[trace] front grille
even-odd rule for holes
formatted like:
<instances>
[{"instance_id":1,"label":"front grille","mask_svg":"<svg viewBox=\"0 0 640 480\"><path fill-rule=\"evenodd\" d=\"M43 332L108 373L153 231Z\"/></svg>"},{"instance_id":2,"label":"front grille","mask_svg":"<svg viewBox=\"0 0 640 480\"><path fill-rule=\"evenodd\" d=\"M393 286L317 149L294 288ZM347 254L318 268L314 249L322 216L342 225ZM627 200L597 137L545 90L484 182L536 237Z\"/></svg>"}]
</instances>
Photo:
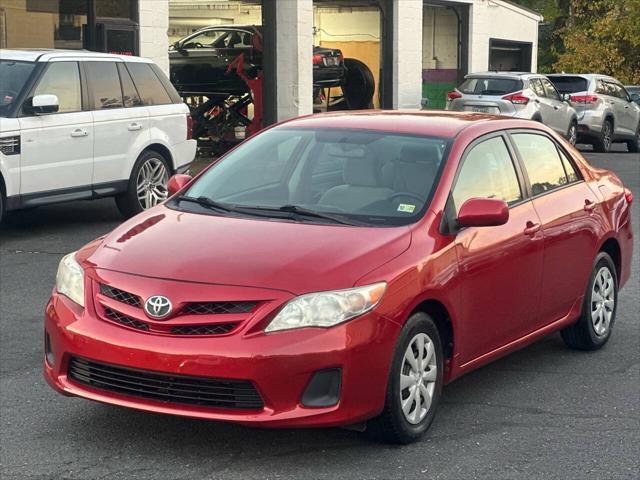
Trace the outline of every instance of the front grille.
<instances>
[{"instance_id":1,"label":"front grille","mask_svg":"<svg viewBox=\"0 0 640 480\"><path fill-rule=\"evenodd\" d=\"M256 304L255 302L241 301L235 302L193 302L188 304L183 310L183 314L205 315L210 314L214 315L223 314L236 314L249 313L255 308Z\"/></svg>"},{"instance_id":2,"label":"front grille","mask_svg":"<svg viewBox=\"0 0 640 480\"><path fill-rule=\"evenodd\" d=\"M141 302L139 297L128 292L109 286L105 284L100 284L100 293L107 297L126 304L137 307L141 307Z\"/></svg>"},{"instance_id":3,"label":"front grille","mask_svg":"<svg viewBox=\"0 0 640 480\"><path fill-rule=\"evenodd\" d=\"M215 335L228 333L230 331L236 326L232 323L228 323L226 324L198 325L190 325L178 326L171 328L171 333L179 335Z\"/></svg>"},{"instance_id":4,"label":"front grille","mask_svg":"<svg viewBox=\"0 0 640 480\"><path fill-rule=\"evenodd\" d=\"M15 155L20 153L20 136L12 136L0 138L0 151L5 155Z\"/></svg>"},{"instance_id":5,"label":"front grille","mask_svg":"<svg viewBox=\"0 0 640 480\"><path fill-rule=\"evenodd\" d=\"M97 389L134 397L149 399L168 403L183 404L232 409L261 409L264 405L259 394L251 382L246 380L230 380L178 375L133 369L100 363L72 356L69 366L68 378L80 384L89 386Z\"/></svg>"},{"instance_id":6,"label":"front grille","mask_svg":"<svg viewBox=\"0 0 640 480\"><path fill-rule=\"evenodd\" d=\"M111 320L122 325L130 327L136 329L145 331L149 331L149 324L139 321L109 308L105 308L105 315Z\"/></svg>"}]
</instances>

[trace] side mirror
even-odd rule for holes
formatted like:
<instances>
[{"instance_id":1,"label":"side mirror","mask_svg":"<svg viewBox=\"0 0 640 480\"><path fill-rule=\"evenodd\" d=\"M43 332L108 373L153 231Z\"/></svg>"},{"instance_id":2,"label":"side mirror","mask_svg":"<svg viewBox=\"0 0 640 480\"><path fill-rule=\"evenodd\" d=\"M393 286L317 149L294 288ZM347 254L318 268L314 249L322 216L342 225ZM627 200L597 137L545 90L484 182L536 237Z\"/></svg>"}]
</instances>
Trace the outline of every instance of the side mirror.
<instances>
[{"instance_id":1,"label":"side mirror","mask_svg":"<svg viewBox=\"0 0 640 480\"><path fill-rule=\"evenodd\" d=\"M631 95L631 101L636 103L640 104L640 94L636 93L632 94Z\"/></svg>"},{"instance_id":2,"label":"side mirror","mask_svg":"<svg viewBox=\"0 0 640 480\"><path fill-rule=\"evenodd\" d=\"M31 111L37 115L53 113L57 112L59 109L59 101L57 96L52 94L43 94L34 96L31 101Z\"/></svg>"},{"instance_id":3,"label":"side mirror","mask_svg":"<svg viewBox=\"0 0 640 480\"><path fill-rule=\"evenodd\" d=\"M172 176L169 180L167 187L168 195L171 196L175 194L187 185L189 184L193 177L189 175L183 174L177 174Z\"/></svg>"},{"instance_id":4,"label":"side mirror","mask_svg":"<svg viewBox=\"0 0 640 480\"><path fill-rule=\"evenodd\" d=\"M506 224L509 218L509 212L508 205L502 200L482 198L472 198L463 203L458 215L457 221L458 227L487 226L496 226Z\"/></svg>"},{"instance_id":5,"label":"side mirror","mask_svg":"<svg viewBox=\"0 0 640 480\"><path fill-rule=\"evenodd\" d=\"M571 101L570 100L571 95L566 93L562 94L561 93L561 97L562 101L567 102Z\"/></svg>"}]
</instances>

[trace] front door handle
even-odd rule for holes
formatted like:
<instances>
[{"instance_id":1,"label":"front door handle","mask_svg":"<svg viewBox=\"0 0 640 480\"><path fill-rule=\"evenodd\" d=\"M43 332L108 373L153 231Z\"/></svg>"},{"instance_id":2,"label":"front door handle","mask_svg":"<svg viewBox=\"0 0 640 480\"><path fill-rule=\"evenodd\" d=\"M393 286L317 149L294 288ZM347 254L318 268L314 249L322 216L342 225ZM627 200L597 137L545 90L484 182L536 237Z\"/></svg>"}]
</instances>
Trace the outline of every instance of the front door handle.
<instances>
[{"instance_id":1,"label":"front door handle","mask_svg":"<svg viewBox=\"0 0 640 480\"><path fill-rule=\"evenodd\" d=\"M527 220L526 227L524 230L524 234L527 235L533 235L538 232L541 228L541 224L539 223L535 223Z\"/></svg>"},{"instance_id":2,"label":"front door handle","mask_svg":"<svg viewBox=\"0 0 640 480\"><path fill-rule=\"evenodd\" d=\"M71 137L77 138L78 137L84 137L88 136L88 131L81 129L76 129L70 133Z\"/></svg>"},{"instance_id":3,"label":"front door handle","mask_svg":"<svg viewBox=\"0 0 640 480\"><path fill-rule=\"evenodd\" d=\"M131 131L137 131L142 129L142 125L137 123L133 123L128 126L128 130Z\"/></svg>"},{"instance_id":4,"label":"front door handle","mask_svg":"<svg viewBox=\"0 0 640 480\"><path fill-rule=\"evenodd\" d=\"M594 210L597 204L596 203L591 201L592 200L585 199L584 210L589 213L592 213Z\"/></svg>"}]
</instances>

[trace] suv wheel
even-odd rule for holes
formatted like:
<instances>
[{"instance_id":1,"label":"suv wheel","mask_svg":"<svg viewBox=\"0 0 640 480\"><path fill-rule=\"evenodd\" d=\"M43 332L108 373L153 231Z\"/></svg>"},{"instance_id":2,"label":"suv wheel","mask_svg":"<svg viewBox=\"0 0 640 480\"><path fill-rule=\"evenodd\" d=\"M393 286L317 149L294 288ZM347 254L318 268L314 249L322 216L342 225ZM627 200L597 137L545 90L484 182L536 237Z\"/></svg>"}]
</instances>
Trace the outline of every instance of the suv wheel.
<instances>
[{"instance_id":1,"label":"suv wheel","mask_svg":"<svg viewBox=\"0 0 640 480\"><path fill-rule=\"evenodd\" d=\"M426 431L433 421L442 390L443 378L443 351L438 330L434 322L427 314L420 312L411 316L403 328L397 343L389 375L384 409L380 416L368 422L368 432L377 439L390 443L405 444L418 440Z\"/></svg>"},{"instance_id":2,"label":"suv wheel","mask_svg":"<svg viewBox=\"0 0 640 480\"><path fill-rule=\"evenodd\" d=\"M572 120L569 126L566 138L571 145L575 145L577 141L577 122L574 120Z\"/></svg>"},{"instance_id":3,"label":"suv wheel","mask_svg":"<svg viewBox=\"0 0 640 480\"><path fill-rule=\"evenodd\" d=\"M581 315L576 323L562 330L561 335L563 340L569 347L582 350L594 350L603 347L610 337L616 314L618 287L615 266L610 256L602 251L596 258L584 299Z\"/></svg>"},{"instance_id":4,"label":"suv wheel","mask_svg":"<svg viewBox=\"0 0 640 480\"><path fill-rule=\"evenodd\" d=\"M640 123L637 128L636 133L634 139L626 141L627 144L628 152L632 153L636 153L640 152Z\"/></svg>"},{"instance_id":5,"label":"suv wheel","mask_svg":"<svg viewBox=\"0 0 640 480\"><path fill-rule=\"evenodd\" d=\"M604 122L600 136L594 144L594 151L602 153L608 153L610 150L612 141L613 133L613 125L610 119L604 120Z\"/></svg>"},{"instance_id":6,"label":"suv wheel","mask_svg":"<svg viewBox=\"0 0 640 480\"><path fill-rule=\"evenodd\" d=\"M116 204L122 214L126 217L131 217L160 203L166 199L168 195L167 186L170 169L168 160L161 154L155 151L145 151L140 156L135 164L130 177L127 191L117 196L116 197Z\"/></svg>"}]
</instances>

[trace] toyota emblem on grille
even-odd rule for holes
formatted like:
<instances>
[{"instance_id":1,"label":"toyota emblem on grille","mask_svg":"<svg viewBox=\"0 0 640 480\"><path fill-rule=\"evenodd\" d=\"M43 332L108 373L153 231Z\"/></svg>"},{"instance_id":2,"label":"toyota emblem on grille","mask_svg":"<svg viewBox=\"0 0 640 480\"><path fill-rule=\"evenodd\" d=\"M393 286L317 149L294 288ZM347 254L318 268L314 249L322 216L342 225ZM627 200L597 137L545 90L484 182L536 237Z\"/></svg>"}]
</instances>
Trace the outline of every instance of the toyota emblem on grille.
<instances>
[{"instance_id":1,"label":"toyota emblem on grille","mask_svg":"<svg viewBox=\"0 0 640 480\"><path fill-rule=\"evenodd\" d=\"M157 319L161 319L165 318L170 314L172 309L172 305L170 301L167 297L161 296L152 296L147 299L144 305L144 309L147 315L152 318Z\"/></svg>"}]
</instances>

